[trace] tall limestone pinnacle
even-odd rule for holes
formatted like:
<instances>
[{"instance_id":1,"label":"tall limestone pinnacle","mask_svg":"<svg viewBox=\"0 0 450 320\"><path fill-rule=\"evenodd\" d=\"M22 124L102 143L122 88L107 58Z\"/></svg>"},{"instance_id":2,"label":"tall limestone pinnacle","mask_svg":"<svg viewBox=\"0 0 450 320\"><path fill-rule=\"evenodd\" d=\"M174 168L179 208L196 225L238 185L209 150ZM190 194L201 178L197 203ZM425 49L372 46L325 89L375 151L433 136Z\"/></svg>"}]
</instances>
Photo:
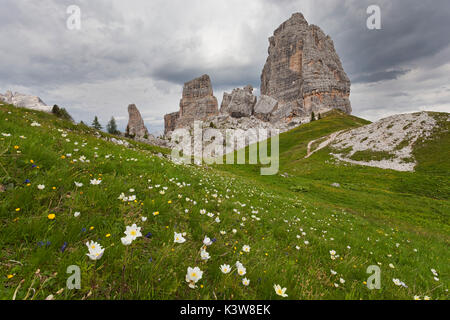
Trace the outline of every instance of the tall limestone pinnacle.
<instances>
[{"instance_id":1,"label":"tall limestone pinnacle","mask_svg":"<svg viewBox=\"0 0 450 320\"><path fill-rule=\"evenodd\" d=\"M149 132L145 126L143 119L140 113L135 104L131 104L128 106L129 120L127 127L127 134L134 137L139 138L144 138L149 136Z\"/></svg>"},{"instance_id":2,"label":"tall limestone pinnacle","mask_svg":"<svg viewBox=\"0 0 450 320\"><path fill-rule=\"evenodd\" d=\"M343 69L341 62L335 50L333 42L330 37L325 35L321 29L314 25L309 25L301 13L295 13L277 28L269 39L268 57L261 76L261 95L267 95L279 101L278 109L274 113L275 117L282 119L295 115L303 115L329 109L339 109L347 113L351 113L351 107L349 98L350 92L350 81Z\"/></svg>"}]
</instances>

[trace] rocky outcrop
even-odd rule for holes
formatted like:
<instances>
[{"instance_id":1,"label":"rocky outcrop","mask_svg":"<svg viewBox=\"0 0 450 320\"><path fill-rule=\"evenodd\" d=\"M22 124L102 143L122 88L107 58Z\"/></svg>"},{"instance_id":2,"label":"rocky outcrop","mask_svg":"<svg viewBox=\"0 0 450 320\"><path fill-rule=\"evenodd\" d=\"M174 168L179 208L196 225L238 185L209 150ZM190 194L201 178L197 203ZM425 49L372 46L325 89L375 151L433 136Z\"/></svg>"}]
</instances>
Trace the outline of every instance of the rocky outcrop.
<instances>
[{"instance_id":1,"label":"rocky outcrop","mask_svg":"<svg viewBox=\"0 0 450 320\"><path fill-rule=\"evenodd\" d=\"M249 85L245 86L247 87L234 89L231 94L224 93L224 97L222 101L220 112L223 114L228 114L235 118L246 117L253 115L254 109L257 99L253 94L253 87Z\"/></svg>"},{"instance_id":2,"label":"rocky outcrop","mask_svg":"<svg viewBox=\"0 0 450 320\"><path fill-rule=\"evenodd\" d=\"M335 50L333 42L330 37L325 35L319 27L313 25L309 25L301 13L294 13L291 18L280 25L269 39L268 57L261 76L261 94L269 96L278 101L278 107L271 121L277 121L281 119L310 114L312 112L318 113L331 109L339 109L347 113L351 113L351 107L349 99L350 89L350 81L343 69L341 62Z\"/></svg>"},{"instance_id":3,"label":"rocky outcrop","mask_svg":"<svg viewBox=\"0 0 450 320\"><path fill-rule=\"evenodd\" d=\"M141 138L145 138L145 139L149 137L149 133L146 127L145 126L143 119L140 113L135 104L130 104L128 107L129 119L126 131L126 134L131 137L140 139Z\"/></svg>"},{"instance_id":4,"label":"rocky outcrop","mask_svg":"<svg viewBox=\"0 0 450 320\"><path fill-rule=\"evenodd\" d=\"M164 133L166 134L171 131L175 130L176 126L176 123L179 117L179 112L173 112L175 113L166 114L164 117L165 131Z\"/></svg>"},{"instance_id":5,"label":"rocky outcrop","mask_svg":"<svg viewBox=\"0 0 450 320\"><path fill-rule=\"evenodd\" d=\"M439 132L445 128L439 128L439 122L444 123L450 122L450 117L448 113L418 112L420 113L404 114L396 115L388 117L367 125L343 132L337 135L330 145L333 151L332 155L338 160L358 165L368 166L401 171L414 171L415 167L417 163L415 158L414 151L418 140L424 141L433 138L434 131Z\"/></svg>"},{"instance_id":6,"label":"rocky outcrop","mask_svg":"<svg viewBox=\"0 0 450 320\"><path fill-rule=\"evenodd\" d=\"M182 128L191 126L195 120L206 120L219 114L217 98L213 94L213 90L209 76L205 74L205 75L185 83L183 89L182 98L180 101L180 108L178 112L171 113L164 116L165 128L165 135L168 135L177 128Z\"/></svg>"},{"instance_id":7,"label":"rocky outcrop","mask_svg":"<svg viewBox=\"0 0 450 320\"><path fill-rule=\"evenodd\" d=\"M223 114L228 115L229 113L229 108L228 108L232 98L232 92L231 94L226 92L224 92L222 101L220 109L220 113Z\"/></svg>"},{"instance_id":8,"label":"rocky outcrop","mask_svg":"<svg viewBox=\"0 0 450 320\"><path fill-rule=\"evenodd\" d=\"M148 132L143 119L140 113L135 104L131 104L128 106L129 120L124 137L132 138L137 141L152 145L160 146L165 147L167 146L167 141L156 137ZM122 140L118 141L112 141L121 145Z\"/></svg>"},{"instance_id":9,"label":"rocky outcrop","mask_svg":"<svg viewBox=\"0 0 450 320\"><path fill-rule=\"evenodd\" d=\"M256 104L254 108L254 116L259 119L265 121L269 121L272 115L272 112L277 109L278 105L278 101L275 99L269 96L263 95L261 95L258 99Z\"/></svg>"},{"instance_id":10,"label":"rocky outcrop","mask_svg":"<svg viewBox=\"0 0 450 320\"><path fill-rule=\"evenodd\" d=\"M190 81L184 84L182 98L180 102L180 107L179 116L176 122L175 128L188 126L196 120L205 120L209 117L219 114L218 107L218 103L216 97L214 96L210 78L207 74L200 77Z\"/></svg>"},{"instance_id":11,"label":"rocky outcrop","mask_svg":"<svg viewBox=\"0 0 450 320\"><path fill-rule=\"evenodd\" d=\"M39 97L20 93L17 92L13 94L11 91L7 91L4 95L0 94L0 101L5 102L3 103L11 104L17 107L27 108L28 109L47 112L51 112L52 108L51 106L47 106Z\"/></svg>"},{"instance_id":12,"label":"rocky outcrop","mask_svg":"<svg viewBox=\"0 0 450 320\"><path fill-rule=\"evenodd\" d=\"M235 118L230 115L221 113L217 116L211 117L202 123L202 129L204 133L212 128L219 131L224 139L226 139L228 130L231 129L243 130L244 133L251 129L265 129L272 133L275 130L279 130L279 134L285 132L308 122L310 118L295 118L289 123L285 122L273 123L261 120L255 116ZM168 132L166 136L167 140L166 146L170 148L180 147L172 138L172 132ZM203 148L210 147L211 142L207 140L203 140ZM186 127L191 133L194 132L194 125L192 124ZM247 146L250 141L246 138L245 145ZM239 145L235 144L235 150ZM223 150L220 150L219 155ZM191 145L195 148L194 144ZM193 138L192 134L190 138Z\"/></svg>"}]
</instances>

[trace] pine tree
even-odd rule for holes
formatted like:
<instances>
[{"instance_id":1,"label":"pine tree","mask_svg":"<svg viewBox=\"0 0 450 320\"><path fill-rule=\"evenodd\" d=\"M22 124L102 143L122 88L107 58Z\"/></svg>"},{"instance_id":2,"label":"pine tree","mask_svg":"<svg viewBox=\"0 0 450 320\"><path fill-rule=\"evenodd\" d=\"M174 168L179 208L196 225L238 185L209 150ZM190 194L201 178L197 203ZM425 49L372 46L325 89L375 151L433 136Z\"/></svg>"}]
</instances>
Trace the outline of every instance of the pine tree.
<instances>
[{"instance_id":1,"label":"pine tree","mask_svg":"<svg viewBox=\"0 0 450 320\"><path fill-rule=\"evenodd\" d=\"M117 129L117 125L115 120L113 116L110 121L108 123L106 127L108 133L113 134L117 134L120 132Z\"/></svg>"},{"instance_id":2,"label":"pine tree","mask_svg":"<svg viewBox=\"0 0 450 320\"><path fill-rule=\"evenodd\" d=\"M313 111L311 114L311 122L316 120L315 117L315 115Z\"/></svg>"},{"instance_id":3,"label":"pine tree","mask_svg":"<svg viewBox=\"0 0 450 320\"><path fill-rule=\"evenodd\" d=\"M96 129L98 130L102 130L102 127L99 121L98 122L98 118L96 115L93 121L91 126Z\"/></svg>"},{"instance_id":4,"label":"pine tree","mask_svg":"<svg viewBox=\"0 0 450 320\"><path fill-rule=\"evenodd\" d=\"M318 115L318 120L322 119L320 112Z\"/></svg>"},{"instance_id":5,"label":"pine tree","mask_svg":"<svg viewBox=\"0 0 450 320\"><path fill-rule=\"evenodd\" d=\"M52 113L54 114L58 117L66 120L73 121L73 119L70 114L69 114L65 108L61 108L57 105L54 105L52 109Z\"/></svg>"}]
</instances>

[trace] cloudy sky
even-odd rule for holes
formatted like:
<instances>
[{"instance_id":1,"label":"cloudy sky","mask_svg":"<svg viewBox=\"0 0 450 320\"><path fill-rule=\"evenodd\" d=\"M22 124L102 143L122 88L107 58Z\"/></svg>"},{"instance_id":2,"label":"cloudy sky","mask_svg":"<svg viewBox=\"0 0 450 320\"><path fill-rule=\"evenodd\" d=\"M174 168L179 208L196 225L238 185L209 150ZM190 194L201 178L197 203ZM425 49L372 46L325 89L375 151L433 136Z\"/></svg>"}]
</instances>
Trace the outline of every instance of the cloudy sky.
<instances>
[{"instance_id":1,"label":"cloudy sky","mask_svg":"<svg viewBox=\"0 0 450 320\"><path fill-rule=\"evenodd\" d=\"M351 102L355 115L374 120L396 113L430 110L450 112L450 2L446 0L425 1L421 0L276 0L127 0L0 0L0 93L10 90L39 96L49 105L57 104L67 108L76 120L90 123L96 114L104 125L114 115L122 130L127 124L127 105L134 102L140 110L150 131L161 133L164 113L177 112L183 83L205 73L210 74L216 97L221 103L223 92L249 84L259 89L261 71L267 57L268 38L278 26L295 12L302 12L309 23L318 25L331 36L344 67L352 82ZM374 4L381 7L382 30L370 30L366 27L367 7ZM76 4L81 10L81 30L67 29L67 8Z\"/></svg>"}]
</instances>

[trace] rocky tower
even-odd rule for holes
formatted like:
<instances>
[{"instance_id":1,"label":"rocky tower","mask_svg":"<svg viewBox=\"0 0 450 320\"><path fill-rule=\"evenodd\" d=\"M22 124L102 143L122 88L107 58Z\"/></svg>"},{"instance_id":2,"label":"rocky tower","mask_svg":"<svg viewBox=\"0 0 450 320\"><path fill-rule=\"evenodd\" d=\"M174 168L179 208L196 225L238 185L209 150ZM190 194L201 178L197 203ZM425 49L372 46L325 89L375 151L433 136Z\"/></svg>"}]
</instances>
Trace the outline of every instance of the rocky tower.
<instances>
[{"instance_id":1,"label":"rocky tower","mask_svg":"<svg viewBox=\"0 0 450 320\"><path fill-rule=\"evenodd\" d=\"M210 78L207 74L190 81L184 84L182 96L180 103L180 109L178 117L175 127L186 127L192 124L196 120L204 120L210 116L218 115L218 103L216 97L214 96ZM169 122L177 116L172 117L168 118Z\"/></svg>"},{"instance_id":2,"label":"rocky tower","mask_svg":"<svg viewBox=\"0 0 450 320\"><path fill-rule=\"evenodd\" d=\"M301 13L294 13L291 18L280 25L269 39L268 57L261 76L261 94L269 96L277 100L279 104L273 115L275 120L281 120L296 115L307 115L312 111L316 113L334 108L339 109L347 113L351 113L351 107L349 99L350 91L350 81L343 69L341 62L335 50L333 42L330 37L325 35L319 27L309 24Z\"/></svg>"},{"instance_id":3,"label":"rocky tower","mask_svg":"<svg viewBox=\"0 0 450 320\"><path fill-rule=\"evenodd\" d=\"M149 137L149 134L141 115L135 104L131 104L128 106L129 120L127 127L127 134L134 137L143 139L141 138Z\"/></svg>"}]
</instances>

